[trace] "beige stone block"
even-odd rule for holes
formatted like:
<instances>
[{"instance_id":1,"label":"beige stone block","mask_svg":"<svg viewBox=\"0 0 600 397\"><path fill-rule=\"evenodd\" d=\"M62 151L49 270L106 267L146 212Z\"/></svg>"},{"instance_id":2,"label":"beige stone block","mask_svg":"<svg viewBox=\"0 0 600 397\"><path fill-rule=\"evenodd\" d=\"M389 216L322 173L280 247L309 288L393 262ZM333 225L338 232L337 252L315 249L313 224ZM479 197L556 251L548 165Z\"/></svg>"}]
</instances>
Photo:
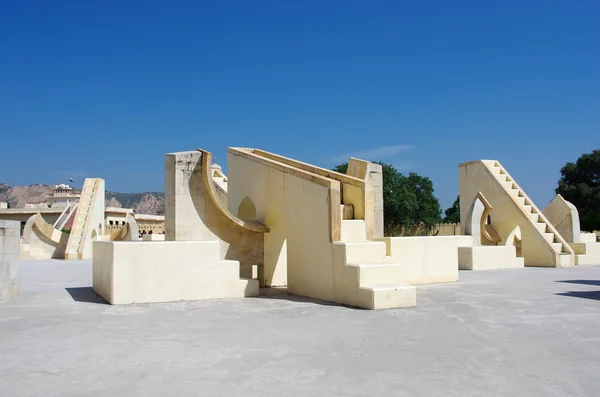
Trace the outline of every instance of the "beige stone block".
<instances>
[{"instance_id":1,"label":"beige stone block","mask_svg":"<svg viewBox=\"0 0 600 397\"><path fill-rule=\"evenodd\" d=\"M371 309L384 309L393 308L412 307L416 305L416 291L414 286L402 285L404 286L381 286L366 288L359 288L359 299L362 304L359 306Z\"/></svg>"},{"instance_id":2,"label":"beige stone block","mask_svg":"<svg viewBox=\"0 0 600 397\"><path fill-rule=\"evenodd\" d=\"M111 304L143 303L236 297L242 297L257 290L254 285L255 281L239 280L239 264L234 261L220 261L219 241L196 241L176 242L96 242L96 253L94 258L93 289Z\"/></svg>"},{"instance_id":3,"label":"beige stone block","mask_svg":"<svg viewBox=\"0 0 600 397\"><path fill-rule=\"evenodd\" d=\"M501 269L524 268L524 259L516 256L516 250L514 246L474 246L472 247L459 247L458 251L459 255L459 266L461 270L486 270Z\"/></svg>"},{"instance_id":4,"label":"beige stone block","mask_svg":"<svg viewBox=\"0 0 600 397\"><path fill-rule=\"evenodd\" d=\"M142 238L143 241L165 241L165 235L163 234L144 234Z\"/></svg>"},{"instance_id":5,"label":"beige stone block","mask_svg":"<svg viewBox=\"0 0 600 397\"><path fill-rule=\"evenodd\" d=\"M597 238L595 234L593 233L581 232L580 236L581 238L581 242L584 243L595 243L597 242Z\"/></svg>"},{"instance_id":6,"label":"beige stone block","mask_svg":"<svg viewBox=\"0 0 600 397\"><path fill-rule=\"evenodd\" d=\"M561 257L555 251L552 240L558 241L571 258L572 251L565 240L523 190L518 185L514 179L497 160L478 160L459 164L460 208L462 233L467 234L467 218L478 195L483 195L491 208L491 225L497 233L503 245L512 245L512 241L506 241L510 236L514 236L515 230L519 230L521 237L521 254L525 261L525 266L561 267Z\"/></svg>"},{"instance_id":7,"label":"beige stone block","mask_svg":"<svg viewBox=\"0 0 600 397\"><path fill-rule=\"evenodd\" d=\"M413 237L392 237L378 238L377 241L385 242L389 262L401 265L403 278L405 282L412 285L458 281L458 247L468 241L470 237L456 236L431 237L427 236L417 236Z\"/></svg>"},{"instance_id":8,"label":"beige stone block","mask_svg":"<svg viewBox=\"0 0 600 397\"><path fill-rule=\"evenodd\" d=\"M571 243L570 245L574 251L576 255L576 264L581 265L600 265L600 243L593 242L591 243Z\"/></svg>"}]
</instances>

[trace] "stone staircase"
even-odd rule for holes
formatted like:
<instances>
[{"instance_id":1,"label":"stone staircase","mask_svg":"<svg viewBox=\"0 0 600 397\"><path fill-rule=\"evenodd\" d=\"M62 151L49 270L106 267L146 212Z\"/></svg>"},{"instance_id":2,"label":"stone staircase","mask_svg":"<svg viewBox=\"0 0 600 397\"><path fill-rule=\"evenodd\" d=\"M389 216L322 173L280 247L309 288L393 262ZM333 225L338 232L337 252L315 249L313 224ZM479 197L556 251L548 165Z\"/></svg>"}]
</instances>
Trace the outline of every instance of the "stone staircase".
<instances>
[{"instance_id":1,"label":"stone staircase","mask_svg":"<svg viewBox=\"0 0 600 397\"><path fill-rule=\"evenodd\" d=\"M99 180L92 178L87 178L84 183L75 216L65 252L65 259L72 260L82 259L83 245L86 243L84 237L88 230L89 226L89 219L91 215L92 205L93 201L98 190Z\"/></svg>"},{"instance_id":2,"label":"stone staircase","mask_svg":"<svg viewBox=\"0 0 600 397\"><path fill-rule=\"evenodd\" d=\"M575 265L574 260L573 252L569 245L556 230L548 220L525 193L499 162L494 160L483 160L482 162L493 176L497 182L512 199L521 215L537 230L537 234L546 242L546 246L559 256L555 264L556 268Z\"/></svg>"},{"instance_id":3,"label":"stone staircase","mask_svg":"<svg viewBox=\"0 0 600 397\"><path fill-rule=\"evenodd\" d=\"M386 246L385 242L368 241L365 221L353 219L353 209L351 205L341 205L342 220L341 225L341 240L334 243L334 256L336 263L336 277L337 289L341 295L339 300L343 303L355 306L371 309L380 309L398 307L408 307L416 305L416 294L415 287L404 284L400 264L389 263L390 259L386 254Z\"/></svg>"}]
</instances>

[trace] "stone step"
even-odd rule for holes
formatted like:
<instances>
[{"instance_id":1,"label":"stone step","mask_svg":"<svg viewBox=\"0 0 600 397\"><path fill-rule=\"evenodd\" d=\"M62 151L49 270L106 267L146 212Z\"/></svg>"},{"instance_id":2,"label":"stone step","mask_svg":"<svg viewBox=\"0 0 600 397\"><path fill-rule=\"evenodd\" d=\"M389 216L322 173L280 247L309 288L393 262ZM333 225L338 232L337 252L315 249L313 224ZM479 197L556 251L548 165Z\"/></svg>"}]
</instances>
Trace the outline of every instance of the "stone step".
<instances>
[{"instance_id":1,"label":"stone step","mask_svg":"<svg viewBox=\"0 0 600 397\"><path fill-rule=\"evenodd\" d=\"M533 209L534 208L530 205L523 205L522 208L525 213L528 214L532 213Z\"/></svg>"},{"instance_id":2,"label":"stone step","mask_svg":"<svg viewBox=\"0 0 600 397\"><path fill-rule=\"evenodd\" d=\"M386 242L380 242L366 241L364 242L348 242L334 243L337 244L341 244L345 245L346 263L358 264L371 263L384 263L386 258Z\"/></svg>"},{"instance_id":3,"label":"stone step","mask_svg":"<svg viewBox=\"0 0 600 397\"><path fill-rule=\"evenodd\" d=\"M364 220L342 220L341 225L341 231L340 240L346 242L368 241L367 240L366 224Z\"/></svg>"},{"instance_id":4,"label":"stone step","mask_svg":"<svg viewBox=\"0 0 600 397\"><path fill-rule=\"evenodd\" d=\"M380 309L406 307L411 307L416 305L416 291L414 286L401 284L397 285L380 286L368 287L360 287L358 290L358 297L361 307L372 309Z\"/></svg>"},{"instance_id":5,"label":"stone step","mask_svg":"<svg viewBox=\"0 0 600 397\"><path fill-rule=\"evenodd\" d=\"M374 264L347 264L350 270L355 273L359 288L360 287L372 287L390 285L401 284L403 282L400 265L391 263L378 263Z\"/></svg>"},{"instance_id":6,"label":"stone step","mask_svg":"<svg viewBox=\"0 0 600 397\"><path fill-rule=\"evenodd\" d=\"M350 220L354 219L354 210L353 205L349 204L342 204L340 205L341 215L341 219L344 220Z\"/></svg>"},{"instance_id":7,"label":"stone step","mask_svg":"<svg viewBox=\"0 0 600 397\"><path fill-rule=\"evenodd\" d=\"M523 196L520 196L520 191L517 189L513 189L511 190L507 190L507 193L512 197L516 199Z\"/></svg>"},{"instance_id":8,"label":"stone step","mask_svg":"<svg viewBox=\"0 0 600 397\"><path fill-rule=\"evenodd\" d=\"M517 196L516 198L515 196L515 201L516 201L518 205L523 206L525 205L525 197L521 196Z\"/></svg>"},{"instance_id":9,"label":"stone step","mask_svg":"<svg viewBox=\"0 0 600 397\"><path fill-rule=\"evenodd\" d=\"M567 253L568 254L561 254L559 255L559 259L560 267L567 267L575 265L575 263L572 263L571 256L571 255Z\"/></svg>"},{"instance_id":10,"label":"stone step","mask_svg":"<svg viewBox=\"0 0 600 397\"><path fill-rule=\"evenodd\" d=\"M512 182L501 182L501 183L506 190L508 191L517 190L517 191L519 190L514 187Z\"/></svg>"},{"instance_id":11,"label":"stone step","mask_svg":"<svg viewBox=\"0 0 600 397\"><path fill-rule=\"evenodd\" d=\"M555 236L554 233L543 233L543 236L546 241L553 244Z\"/></svg>"}]
</instances>

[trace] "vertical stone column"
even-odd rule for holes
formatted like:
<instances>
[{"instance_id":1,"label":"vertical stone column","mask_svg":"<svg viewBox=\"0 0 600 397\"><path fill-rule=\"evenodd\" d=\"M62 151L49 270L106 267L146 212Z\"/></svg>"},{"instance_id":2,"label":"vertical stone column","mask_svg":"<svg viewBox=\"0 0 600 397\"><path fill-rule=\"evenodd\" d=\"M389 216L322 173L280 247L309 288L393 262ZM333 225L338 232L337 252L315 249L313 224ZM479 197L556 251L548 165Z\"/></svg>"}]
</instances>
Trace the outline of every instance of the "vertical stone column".
<instances>
[{"instance_id":1,"label":"vertical stone column","mask_svg":"<svg viewBox=\"0 0 600 397\"><path fill-rule=\"evenodd\" d=\"M19 275L20 237L20 222L14 221L0 220L0 301L15 297L19 294Z\"/></svg>"},{"instance_id":2,"label":"vertical stone column","mask_svg":"<svg viewBox=\"0 0 600 397\"><path fill-rule=\"evenodd\" d=\"M354 158L350 158L348 165L347 175L364 180L366 182L371 186L367 188L373 191L373 208L374 212L372 222L373 238L384 237L384 225L383 202L383 185L382 166L378 164L372 163L367 161ZM364 204L369 208L370 206L370 202ZM364 220L368 220L366 216ZM367 224L367 228L369 228L369 224Z\"/></svg>"},{"instance_id":3,"label":"vertical stone column","mask_svg":"<svg viewBox=\"0 0 600 397\"><path fill-rule=\"evenodd\" d=\"M165 155L165 241L192 241L217 240L216 236L207 228L204 222L206 209L205 198L202 176L201 153L197 151L188 151L184 152L170 153Z\"/></svg>"},{"instance_id":4,"label":"vertical stone column","mask_svg":"<svg viewBox=\"0 0 600 397\"><path fill-rule=\"evenodd\" d=\"M384 237L384 230L383 185L382 166L378 164L369 163L367 171L367 181L371 182L373 187L374 195L374 231L373 238Z\"/></svg>"}]
</instances>

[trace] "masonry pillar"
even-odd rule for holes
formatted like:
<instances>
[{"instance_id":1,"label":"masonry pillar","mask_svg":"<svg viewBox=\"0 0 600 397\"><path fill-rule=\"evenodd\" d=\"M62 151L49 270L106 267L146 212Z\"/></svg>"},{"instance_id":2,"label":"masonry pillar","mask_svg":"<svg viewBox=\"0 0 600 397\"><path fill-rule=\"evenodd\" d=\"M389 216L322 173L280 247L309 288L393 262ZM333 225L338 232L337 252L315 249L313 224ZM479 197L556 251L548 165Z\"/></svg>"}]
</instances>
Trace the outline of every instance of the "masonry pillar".
<instances>
[{"instance_id":1,"label":"masonry pillar","mask_svg":"<svg viewBox=\"0 0 600 397\"><path fill-rule=\"evenodd\" d=\"M20 222L16 221L0 220L0 301L16 297L19 293L19 270L20 248Z\"/></svg>"},{"instance_id":2,"label":"masonry pillar","mask_svg":"<svg viewBox=\"0 0 600 397\"><path fill-rule=\"evenodd\" d=\"M185 151L187 152L166 153L165 158L165 241L191 241L218 240L214 234L208 229L204 223L206 207L202 175L202 167L201 163L202 153L198 151Z\"/></svg>"},{"instance_id":3,"label":"masonry pillar","mask_svg":"<svg viewBox=\"0 0 600 397\"><path fill-rule=\"evenodd\" d=\"M384 237L384 215L383 186L382 165L369 162L367 172L367 180L370 181L373 187L374 195L374 223L373 227L374 231L373 236L375 238L380 237Z\"/></svg>"}]
</instances>

